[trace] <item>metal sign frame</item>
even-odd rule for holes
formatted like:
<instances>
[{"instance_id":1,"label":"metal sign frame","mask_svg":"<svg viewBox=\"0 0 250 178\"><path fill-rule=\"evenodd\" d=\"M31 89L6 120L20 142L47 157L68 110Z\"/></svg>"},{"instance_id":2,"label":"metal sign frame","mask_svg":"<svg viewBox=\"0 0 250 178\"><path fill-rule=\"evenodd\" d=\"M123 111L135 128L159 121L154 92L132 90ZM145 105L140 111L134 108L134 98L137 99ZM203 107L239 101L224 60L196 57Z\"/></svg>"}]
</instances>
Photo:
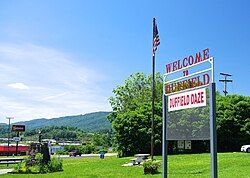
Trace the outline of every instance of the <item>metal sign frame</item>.
<instances>
[{"instance_id":1,"label":"metal sign frame","mask_svg":"<svg viewBox=\"0 0 250 178\"><path fill-rule=\"evenodd\" d=\"M166 74L164 74L163 79L164 79L163 86L163 125L162 146L163 163L162 170L162 176L163 178L167 178L168 176L167 171L168 173L168 158L167 147L168 149L167 132L168 113L167 100L168 96L185 91L186 92L187 91L194 90L200 88L209 87L210 93L209 91L210 99L210 142L211 164L211 177L213 178L217 178L218 176L217 159L217 143L216 122L216 86L214 82L214 59L215 58L211 57L207 60L205 60L195 64L194 65L185 67ZM181 80L204 73L211 71L211 81L209 84L196 87L168 94L165 93L165 86L166 84ZM211 67L201 71L196 72L192 74L167 81L168 76L174 73L178 72L183 71L201 64L206 63L204 62L209 62L211 65Z\"/></svg>"},{"instance_id":2,"label":"metal sign frame","mask_svg":"<svg viewBox=\"0 0 250 178\"><path fill-rule=\"evenodd\" d=\"M172 83L177 81L182 80L186 78L190 78L190 77L194 76L207 72L211 71L211 83L214 83L214 59L215 58L211 57L209 59L202 61L198 63L194 64L190 66L185 67L163 75L163 94L167 96L169 95L176 94L180 92L188 91L200 88L206 87L210 84L206 85L204 85L193 88L191 88L177 92L172 93L168 94L165 93L164 86L169 83ZM209 62L211 66L212 67L196 72L186 76L184 76L174 79L168 81L168 76L178 72L186 70L194 67Z\"/></svg>"}]
</instances>

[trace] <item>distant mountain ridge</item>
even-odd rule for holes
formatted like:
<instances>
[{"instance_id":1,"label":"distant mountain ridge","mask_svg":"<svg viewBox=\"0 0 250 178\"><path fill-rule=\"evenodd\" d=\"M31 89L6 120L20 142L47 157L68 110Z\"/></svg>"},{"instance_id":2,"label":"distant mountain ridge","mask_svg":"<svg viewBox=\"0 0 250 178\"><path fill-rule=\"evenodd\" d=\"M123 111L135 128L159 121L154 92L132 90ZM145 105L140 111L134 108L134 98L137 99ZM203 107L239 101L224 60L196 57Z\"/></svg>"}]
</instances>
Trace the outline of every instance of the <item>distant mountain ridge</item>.
<instances>
[{"instance_id":1,"label":"distant mountain ridge","mask_svg":"<svg viewBox=\"0 0 250 178\"><path fill-rule=\"evenodd\" d=\"M25 124L27 130L35 129L44 127L49 126L63 126L76 127L84 131L89 132L96 132L106 130L110 130L111 128L111 124L108 120L107 117L110 112L93 112L95 113L90 113L82 115L70 116L66 116L57 118L47 119L41 118L43 119L36 119L28 121L12 123L13 124Z\"/></svg>"}]
</instances>

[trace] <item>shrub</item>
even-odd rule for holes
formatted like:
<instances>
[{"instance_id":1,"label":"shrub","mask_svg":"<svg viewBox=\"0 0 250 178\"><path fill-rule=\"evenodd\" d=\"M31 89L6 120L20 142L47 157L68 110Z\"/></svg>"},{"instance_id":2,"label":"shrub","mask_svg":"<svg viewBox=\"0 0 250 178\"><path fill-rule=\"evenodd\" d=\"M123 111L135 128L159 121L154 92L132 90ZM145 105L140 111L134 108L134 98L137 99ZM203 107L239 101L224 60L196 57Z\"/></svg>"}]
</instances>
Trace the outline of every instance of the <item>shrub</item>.
<instances>
[{"instance_id":1,"label":"shrub","mask_svg":"<svg viewBox=\"0 0 250 178\"><path fill-rule=\"evenodd\" d=\"M154 174L158 173L158 169L161 165L162 164L158 161L152 160L150 159L144 162L143 163L144 170L144 174Z\"/></svg>"},{"instance_id":2,"label":"shrub","mask_svg":"<svg viewBox=\"0 0 250 178\"><path fill-rule=\"evenodd\" d=\"M56 172L64 170L62 168L62 159L58 158L52 158L48 165L49 171L52 172Z\"/></svg>"},{"instance_id":3,"label":"shrub","mask_svg":"<svg viewBox=\"0 0 250 178\"><path fill-rule=\"evenodd\" d=\"M19 163L14 167L17 172L20 173L26 173L27 171L27 169L26 162L21 162Z\"/></svg>"},{"instance_id":4,"label":"shrub","mask_svg":"<svg viewBox=\"0 0 250 178\"><path fill-rule=\"evenodd\" d=\"M35 159L30 157L28 157L24 162L18 163L15 167L15 171L16 169L17 173L40 173L44 174L50 172L54 172L63 171L62 166L62 159L58 158L52 158L47 164L43 162L43 156L41 153L37 153L39 154L36 154Z\"/></svg>"},{"instance_id":5,"label":"shrub","mask_svg":"<svg viewBox=\"0 0 250 178\"><path fill-rule=\"evenodd\" d=\"M49 169L47 164L41 163L43 164L38 165L39 171L39 173L45 174L49 172Z\"/></svg>"},{"instance_id":6,"label":"shrub","mask_svg":"<svg viewBox=\"0 0 250 178\"><path fill-rule=\"evenodd\" d=\"M36 163L38 164L42 164L43 156L41 153L37 153L35 156Z\"/></svg>"},{"instance_id":7,"label":"shrub","mask_svg":"<svg viewBox=\"0 0 250 178\"><path fill-rule=\"evenodd\" d=\"M82 152L84 154L89 154L94 152L95 151L95 147L91 144L88 144L84 146Z\"/></svg>"},{"instance_id":8,"label":"shrub","mask_svg":"<svg viewBox=\"0 0 250 178\"><path fill-rule=\"evenodd\" d=\"M101 149L97 152L100 154L101 153L107 153L108 152L107 149Z\"/></svg>"},{"instance_id":9,"label":"shrub","mask_svg":"<svg viewBox=\"0 0 250 178\"><path fill-rule=\"evenodd\" d=\"M55 153L58 155L67 155L68 153L68 151L64 150L60 150Z\"/></svg>"}]
</instances>

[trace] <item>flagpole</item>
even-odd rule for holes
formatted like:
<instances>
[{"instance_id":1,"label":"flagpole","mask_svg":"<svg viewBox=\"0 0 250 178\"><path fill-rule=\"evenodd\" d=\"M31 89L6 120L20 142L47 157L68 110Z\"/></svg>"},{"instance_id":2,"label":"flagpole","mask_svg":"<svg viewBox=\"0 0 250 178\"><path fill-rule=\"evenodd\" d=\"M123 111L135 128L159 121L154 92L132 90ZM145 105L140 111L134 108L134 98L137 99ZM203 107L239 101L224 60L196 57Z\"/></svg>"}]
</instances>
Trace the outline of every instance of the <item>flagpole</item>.
<instances>
[{"instance_id":1,"label":"flagpole","mask_svg":"<svg viewBox=\"0 0 250 178\"><path fill-rule=\"evenodd\" d=\"M151 158L153 161L154 151L154 112L155 108L154 108L155 92L155 54L153 51L152 62L152 114L151 129ZM155 18L153 18L153 29L155 26ZM154 42L154 31L153 33L153 44Z\"/></svg>"}]
</instances>

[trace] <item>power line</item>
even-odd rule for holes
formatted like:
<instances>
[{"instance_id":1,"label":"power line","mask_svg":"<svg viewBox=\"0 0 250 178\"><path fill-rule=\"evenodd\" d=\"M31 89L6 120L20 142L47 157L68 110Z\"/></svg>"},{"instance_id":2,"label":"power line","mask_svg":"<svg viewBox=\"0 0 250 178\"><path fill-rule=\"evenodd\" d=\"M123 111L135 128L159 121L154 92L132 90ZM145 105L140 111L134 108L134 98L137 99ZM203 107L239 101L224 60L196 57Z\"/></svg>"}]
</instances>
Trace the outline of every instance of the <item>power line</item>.
<instances>
[{"instance_id":1,"label":"power line","mask_svg":"<svg viewBox=\"0 0 250 178\"><path fill-rule=\"evenodd\" d=\"M233 82L233 80L228 80L227 77L231 77L232 75L231 74L221 73L219 74L223 76L224 76L224 80L219 80L219 81L224 83L224 91L223 91L226 97L227 93L228 95L227 86L228 81L229 82Z\"/></svg>"}]
</instances>

